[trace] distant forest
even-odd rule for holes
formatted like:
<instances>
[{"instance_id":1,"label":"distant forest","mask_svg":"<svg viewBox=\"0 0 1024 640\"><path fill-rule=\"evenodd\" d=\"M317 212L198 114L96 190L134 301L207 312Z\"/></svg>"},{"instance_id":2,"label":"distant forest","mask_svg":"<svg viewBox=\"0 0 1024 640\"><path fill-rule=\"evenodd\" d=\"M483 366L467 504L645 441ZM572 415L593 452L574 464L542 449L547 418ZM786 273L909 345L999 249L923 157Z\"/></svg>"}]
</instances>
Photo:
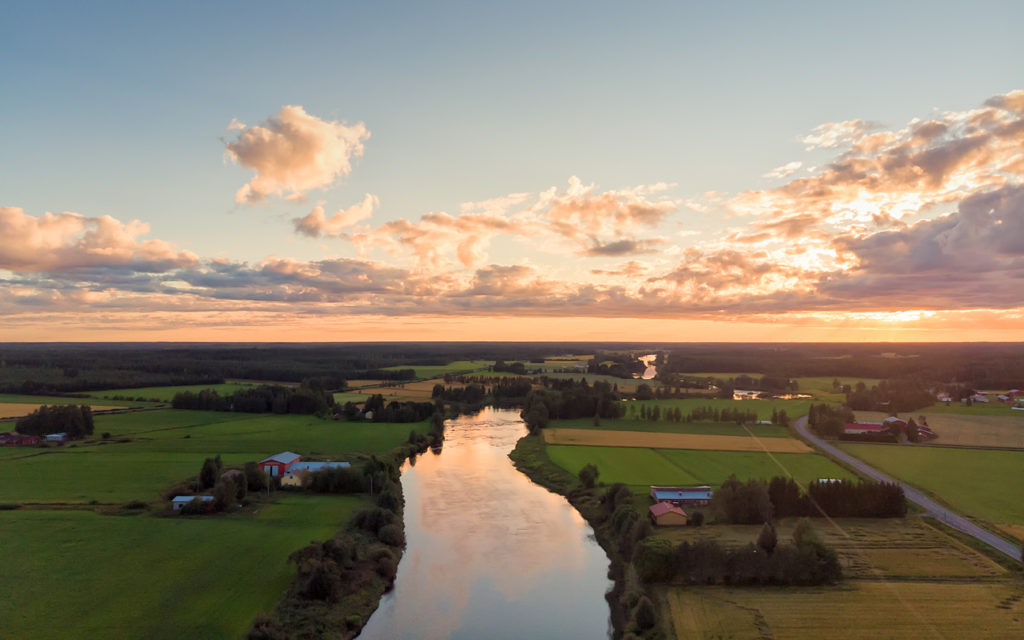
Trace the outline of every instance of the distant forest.
<instances>
[{"instance_id":1,"label":"distant forest","mask_svg":"<svg viewBox=\"0 0 1024 640\"><path fill-rule=\"evenodd\" d=\"M669 384L695 373L755 373L782 380L798 377L859 377L903 381L916 387L955 383L982 389L1024 388L1024 343L850 344L590 343L312 343L290 344L80 343L0 344L0 392L34 394L71 393L107 389L190 384L215 384L231 378L293 383L316 378L326 388L341 388L348 379L408 380L414 377L413 365L443 365L456 360L502 360L508 362L538 363L551 356L565 354L596 354L590 372L627 377L643 368L634 359L638 353L658 353L658 378Z\"/></svg>"}]
</instances>

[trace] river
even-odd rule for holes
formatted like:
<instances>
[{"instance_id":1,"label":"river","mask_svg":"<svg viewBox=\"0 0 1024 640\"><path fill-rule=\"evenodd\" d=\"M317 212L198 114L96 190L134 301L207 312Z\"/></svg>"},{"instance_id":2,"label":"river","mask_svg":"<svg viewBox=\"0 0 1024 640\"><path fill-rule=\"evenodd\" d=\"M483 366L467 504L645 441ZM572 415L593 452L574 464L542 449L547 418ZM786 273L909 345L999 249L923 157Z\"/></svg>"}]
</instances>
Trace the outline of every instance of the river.
<instances>
[{"instance_id":1,"label":"river","mask_svg":"<svg viewBox=\"0 0 1024 640\"><path fill-rule=\"evenodd\" d=\"M609 560L594 538L591 528L564 498L539 486L515 469L507 455L527 430L517 411L486 409L478 414L448 421L444 449L438 456L429 452L402 466L402 482L404 492L407 548L399 566L394 589L386 595L359 637L374 640L410 639L549 638L581 639L608 638L610 630L608 606L603 595L612 587L607 575Z\"/></svg>"}]
</instances>

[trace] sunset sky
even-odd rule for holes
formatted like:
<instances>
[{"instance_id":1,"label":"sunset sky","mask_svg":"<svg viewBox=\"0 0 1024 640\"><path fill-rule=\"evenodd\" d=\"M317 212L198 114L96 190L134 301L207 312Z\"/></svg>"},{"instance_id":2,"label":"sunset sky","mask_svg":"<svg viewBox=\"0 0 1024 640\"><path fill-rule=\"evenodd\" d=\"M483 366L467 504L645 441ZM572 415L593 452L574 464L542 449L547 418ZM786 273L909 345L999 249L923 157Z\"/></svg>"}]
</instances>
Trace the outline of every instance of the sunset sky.
<instances>
[{"instance_id":1,"label":"sunset sky","mask_svg":"<svg viewBox=\"0 0 1024 640\"><path fill-rule=\"evenodd\" d=\"M0 341L110 341L595 340L718 341L1022 340L1024 328L1024 2L886 3L505 3L8 3L0 20Z\"/></svg>"}]
</instances>

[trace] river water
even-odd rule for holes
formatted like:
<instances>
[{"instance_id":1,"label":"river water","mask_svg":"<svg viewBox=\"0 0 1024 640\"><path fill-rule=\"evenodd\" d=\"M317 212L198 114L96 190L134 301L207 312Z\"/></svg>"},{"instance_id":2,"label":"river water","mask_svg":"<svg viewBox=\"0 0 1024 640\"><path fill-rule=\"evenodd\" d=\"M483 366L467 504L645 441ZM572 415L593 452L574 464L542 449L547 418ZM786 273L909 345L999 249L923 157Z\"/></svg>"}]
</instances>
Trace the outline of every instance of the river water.
<instances>
[{"instance_id":1,"label":"river water","mask_svg":"<svg viewBox=\"0 0 1024 640\"><path fill-rule=\"evenodd\" d=\"M607 577L608 558L594 539L591 528L564 498L537 485L515 469L507 455L527 430L517 412L488 408L478 414L448 421L444 448L439 456L428 452L402 468L407 548L398 568L395 589L386 595L359 637L376 640L407 639L555 638L582 639L609 637L609 610L603 595L612 587Z\"/></svg>"}]
</instances>

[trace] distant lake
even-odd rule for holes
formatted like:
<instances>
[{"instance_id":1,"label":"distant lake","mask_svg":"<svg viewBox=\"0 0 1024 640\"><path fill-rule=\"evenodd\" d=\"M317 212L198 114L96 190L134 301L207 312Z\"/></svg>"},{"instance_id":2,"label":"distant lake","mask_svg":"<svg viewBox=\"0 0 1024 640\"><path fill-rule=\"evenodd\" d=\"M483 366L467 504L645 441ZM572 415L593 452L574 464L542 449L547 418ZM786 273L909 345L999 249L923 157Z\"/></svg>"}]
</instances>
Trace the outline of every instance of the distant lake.
<instances>
[{"instance_id":1,"label":"distant lake","mask_svg":"<svg viewBox=\"0 0 1024 640\"><path fill-rule=\"evenodd\" d=\"M583 640L610 636L609 609L603 595L612 587L607 575L609 560L594 538L591 528L564 498L537 485L515 469L507 455L527 430L517 411L489 409L448 422L442 454L427 453L403 467L402 481L405 497L405 523L408 546L399 566L394 590L386 595L359 637L373 639L579 638Z\"/></svg>"}]
</instances>

